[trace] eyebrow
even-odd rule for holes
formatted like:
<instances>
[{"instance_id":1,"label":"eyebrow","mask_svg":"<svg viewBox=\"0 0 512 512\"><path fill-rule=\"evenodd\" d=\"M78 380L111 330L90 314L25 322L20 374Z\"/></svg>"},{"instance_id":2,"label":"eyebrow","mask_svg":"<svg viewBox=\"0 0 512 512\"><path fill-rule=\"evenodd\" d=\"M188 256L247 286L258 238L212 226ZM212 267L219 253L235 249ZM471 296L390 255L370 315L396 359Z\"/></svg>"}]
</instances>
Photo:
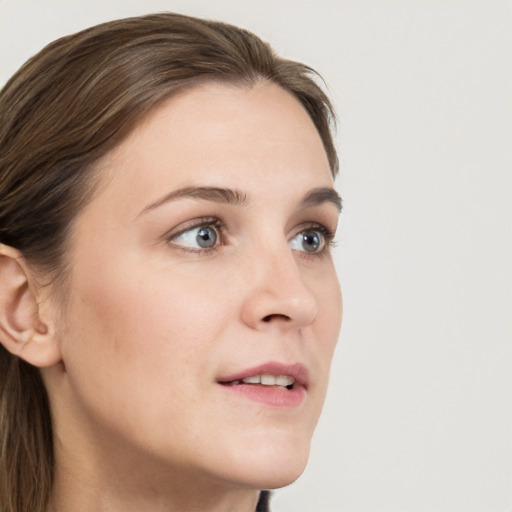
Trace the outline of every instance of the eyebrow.
<instances>
[{"instance_id":1,"label":"eyebrow","mask_svg":"<svg viewBox=\"0 0 512 512\"><path fill-rule=\"evenodd\" d=\"M339 194L332 188L324 187L316 188L307 193L300 203L300 208L306 208L316 206L326 202L334 204L339 212L343 211L342 210L342 200Z\"/></svg>"},{"instance_id":2,"label":"eyebrow","mask_svg":"<svg viewBox=\"0 0 512 512\"><path fill-rule=\"evenodd\" d=\"M143 209L141 214L154 209L164 204L177 199L184 198L189 198L240 206L245 206L249 203L247 195L244 192L234 189L220 187L198 186L187 186L171 192L160 198ZM341 212L342 206L342 199L334 189L325 187L316 188L308 192L298 205L303 209L319 205L326 202L334 204L339 212Z\"/></svg>"},{"instance_id":3,"label":"eyebrow","mask_svg":"<svg viewBox=\"0 0 512 512\"><path fill-rule=\"evenodd\" d=\"M227 188L217 187L205 187L187 186L171 192L144 208L141 214L158 207L173 200L183 198L190 198L234 205L245 206L248 202L247 195L240 191Z\"/></svg>"}]
</instances>

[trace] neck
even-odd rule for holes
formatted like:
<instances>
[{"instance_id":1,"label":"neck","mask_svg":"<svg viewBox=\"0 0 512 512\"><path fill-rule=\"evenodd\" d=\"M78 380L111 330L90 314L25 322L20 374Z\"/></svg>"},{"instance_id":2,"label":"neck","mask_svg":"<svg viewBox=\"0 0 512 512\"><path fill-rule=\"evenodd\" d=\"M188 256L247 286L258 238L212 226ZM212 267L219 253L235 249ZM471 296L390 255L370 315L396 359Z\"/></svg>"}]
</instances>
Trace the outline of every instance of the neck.
<instances>
[{"instance_id":1,"label":"neck","mask_svg":"<svg viewBox=\"0 0 512 512\"><path fill-rule=\"evenodd\" d=\"M140 512L140 510L149 510L156 512L255 512L259 496L259 491L224 487L217 482L196 479L185 481L182 475L169 475L168 480L164 485L161 481L153 485L149 482L143 483L144 475L140 475L140 469L133 469L131 477L106 475L102 471L93 476L63 469L57 469L48 512L88 512L92 510L96 512Z\"/></svg>"},{"instance_id":2,"label":"neck","mask_svg":"<svg viewBox=\"0 0 512 512\"><path fill-rule=\"evenodd\" d=\"M144 446L139 446L103 425L99 428L96 423L88 421L88 416L81 415L79 410L72 409L73 401L62 404L55 399L55 392L52 407L54 419L54 478L47 512L139 512L144 509L154 512L255 512L260 492L246 482L239 483L220 478L214 473L190 465L185 461L178 460L174 466L169 457L165 458ZM63 410L72 410L70 414L60 414Z\"/></svg>"},{"instance_id":3,"label":"neck","mask_svg":"<svg viewBox=\"0 0 512 512\"><path fill-rule=\"evenodd\" d=\"M210 475L199 472L182 465L170 467L168 463L140 456L122 445L117 447L115 442L104 449L100 449L101 443L95 444L62 442L62 437L56 435L54 444L55 462L54 480L48 512L139 512L146 509L156 512L255 512L260 491L250 488L233 485L220 480Z\"/></svg>"}]
</instances>

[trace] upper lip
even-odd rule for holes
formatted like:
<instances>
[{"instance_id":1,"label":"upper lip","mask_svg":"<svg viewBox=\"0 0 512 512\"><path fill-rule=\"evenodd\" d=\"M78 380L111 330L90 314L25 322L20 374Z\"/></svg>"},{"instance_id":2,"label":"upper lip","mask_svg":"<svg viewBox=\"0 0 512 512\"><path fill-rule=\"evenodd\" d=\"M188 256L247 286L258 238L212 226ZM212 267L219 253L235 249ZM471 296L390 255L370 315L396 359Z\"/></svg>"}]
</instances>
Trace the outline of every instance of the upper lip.
<instances>
[{"instance_id":1,"label":"upper lip","mask_svg":"<svg viewBox=\"0 0 512 512\"><path fill-rule=\"evenodd\" d=\"M218 383L228 383L233 381L242 380L249 377L260 375L289 376L295 378L295 384L308 388L309 378L308 372L304 365L299 363L293 364L285 364L277 362L268 362L255 367L249 368L233 374L217 379Z\"/></svg>"}]
</instances>

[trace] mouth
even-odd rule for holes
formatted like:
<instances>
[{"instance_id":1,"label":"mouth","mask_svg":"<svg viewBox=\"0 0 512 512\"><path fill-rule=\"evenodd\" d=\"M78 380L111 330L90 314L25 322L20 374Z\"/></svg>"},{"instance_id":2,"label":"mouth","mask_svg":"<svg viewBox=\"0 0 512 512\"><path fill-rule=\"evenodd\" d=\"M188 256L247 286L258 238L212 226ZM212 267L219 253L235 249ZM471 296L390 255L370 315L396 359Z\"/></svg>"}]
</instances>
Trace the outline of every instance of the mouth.
<instances>
[{"instance_id":1,"label":"mouth","mask_svg":"<svg viewBox=\"0 0 512 512\"><path fill-rule=\"evenodd\" d=\"M252 385L271 386L277 386L284 387L287 389L293 389L295 382L295 378L288 375L279 375L277 376L269 374L264 374L260 375L256 375L244 378L239 380L235 380L226 382L220 382L221 384L230 386L244 384Z\"/></svg>"},{"instance_id":2,"label":"mouth","mask_svg":"<svg viewBox=\"0 0 512 512\"><path fill-rule=\"evenodd\" d=\"M308 373L304 366L299 364L291 365L286 365L279 363L271 362L254 368L245 370L236 374L218 379L218 383L229 392L241 397L247 398L258 403L274 407L285 408L296 407L305 400L308 384Z\"/></svg>"}]
</instances>

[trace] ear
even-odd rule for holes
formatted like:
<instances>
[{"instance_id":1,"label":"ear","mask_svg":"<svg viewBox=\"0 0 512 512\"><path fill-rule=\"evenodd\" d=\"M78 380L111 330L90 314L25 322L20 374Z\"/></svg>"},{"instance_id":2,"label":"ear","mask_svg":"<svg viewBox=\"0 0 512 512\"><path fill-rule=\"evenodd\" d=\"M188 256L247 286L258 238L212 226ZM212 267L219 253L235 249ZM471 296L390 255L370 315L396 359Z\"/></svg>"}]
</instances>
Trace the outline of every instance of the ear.
<instances>
[{"instance_id":1,"label":"ear","mask_svg":"<svg viewBox=\"0 0 512 512\"><path fill-rule=\"evenodd\" d=\"M60 351L56 338L54 326L50 320L42 318L42 311L43 291L20 252L15 249L0 243L0 342L8 351L35 366L40 367L52 366L61 360ZM45 302L49 300L47 296Z\"/></svg>"}]
</instances>

